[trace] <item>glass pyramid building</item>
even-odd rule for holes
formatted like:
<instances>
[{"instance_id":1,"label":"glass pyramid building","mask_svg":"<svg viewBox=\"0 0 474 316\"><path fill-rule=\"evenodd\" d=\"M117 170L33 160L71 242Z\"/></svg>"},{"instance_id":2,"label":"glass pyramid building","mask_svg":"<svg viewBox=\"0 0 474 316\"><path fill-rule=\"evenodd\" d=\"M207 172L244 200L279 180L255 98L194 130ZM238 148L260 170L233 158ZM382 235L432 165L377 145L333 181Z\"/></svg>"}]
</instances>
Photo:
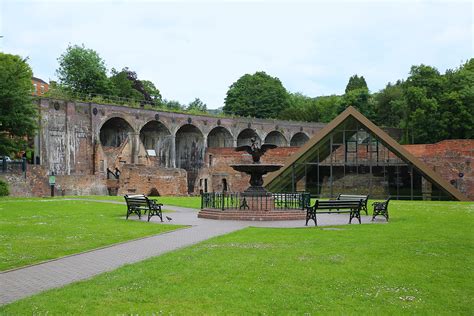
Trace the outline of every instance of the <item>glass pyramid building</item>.
<instances>
[{"instance_id":1,"label":"glass pyramid building","mask_svg":"<svg viewBox=\"0 0 474 316\"><path fill-rule=\"evenodd\" d=\"M411 154L396 141L385 132L352 107L348 108L316 134L294 155L290 157L283 168L269 175L265 180L265 188L272 192L291 192L306 191L317 197L336 197L339 193L348 194L369 194L371 199L383 199L389 196L395 199L422 200L453 200L468 201L467 197L445 180L430 167Z\"/></svg>"}]
</instances>

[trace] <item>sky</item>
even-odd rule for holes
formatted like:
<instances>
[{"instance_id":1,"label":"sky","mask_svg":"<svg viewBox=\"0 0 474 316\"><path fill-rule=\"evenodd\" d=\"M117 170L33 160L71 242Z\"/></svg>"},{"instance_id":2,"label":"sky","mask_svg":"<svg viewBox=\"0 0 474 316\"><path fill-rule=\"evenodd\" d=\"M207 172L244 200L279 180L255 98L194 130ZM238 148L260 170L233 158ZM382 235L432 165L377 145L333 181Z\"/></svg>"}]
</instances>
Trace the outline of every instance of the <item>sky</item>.
<instances>
[{"instance_id":1,"label":"sky","mask_svg":"<svg viewBox=\"0 0 474 316\"><path fill-rule=\"evenodd\" d=\"M457 67L474 56L474 2L470 1L302 1L222 1L218 2L186 1L44 1L0 0L0 52L26 56L35 76L47 81L57 79L58 58L69 45L79 44L94 50L102 57L108 69L128 67L136 72L139 79L152 80L164 98L186 104L199 97L211 109L223 106L228 87L243 75L263 71L274 77L278 77L289 92L299 92L312 97L343 93L349 77L355 74L364 76L371 92L376 92L384 88L387 83L406 78L412 65L424 64L436 67L440 72Z\"/></svg>"}]
</instances>

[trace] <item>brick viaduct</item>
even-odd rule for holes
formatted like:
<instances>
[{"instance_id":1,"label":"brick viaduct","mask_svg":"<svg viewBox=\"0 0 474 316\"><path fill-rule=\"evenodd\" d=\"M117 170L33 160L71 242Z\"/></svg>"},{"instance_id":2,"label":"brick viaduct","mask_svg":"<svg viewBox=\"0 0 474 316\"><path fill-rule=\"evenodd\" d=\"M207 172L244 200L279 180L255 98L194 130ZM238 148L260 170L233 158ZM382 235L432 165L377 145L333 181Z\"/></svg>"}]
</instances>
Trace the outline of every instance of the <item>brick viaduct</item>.
<instances>
[{"instance_id":1,"label":"brick viaduct","mask_svg":"<svg viewBox=\"0 0 474 316\"><path fill-rule=\"evenodd\" d=\"M56 177L56 194L74 195L148 193L155 188L161 195L184 195L202 190L221 191L225 183L230 191L240 191L248 187L248 177L231 169L228 165L245 161L250 162L249 154L233 151L235 146L247 144L252 136L263 142L274 143L281 146L262 158L264 162L283 164L287 157L295 153L299 147L322 128L325 124L256 119L252 118L228 118L157 111L118 106L39 98L37 101L41 116L39 133L35 139L34 165L29 165L26 176L15 174L1 175L10 184L11 194L15 196L45 196L50 194L48 176L54 173ZM474 170L471 163L474 156L474 140L447 140L436 144L426 145L406 145L405 148L424 161L474 200ZM396 137L397 130L388 130L389 134ZM117 179L111 172L116 173L116 168L121 172ZM458 177L462 172L463 178Z\"/></svg>"},{"instance_id":2,"label":"brick viaduct","mask_svg":"<svg viewBox=\"0 0 474 316\"><path fill-rule=\"evenodd\" d=\"M297 147L302 145L325 124L249 118L229 118L166 112L118 106L40 98L38 103L41 114L40 133L35 142L35 161L46 169L46 172L61 176L95 175L105 177L108 169L114 171L116 167L130 179L144 177L143 172L148 169L148 178L152 177L163 180L181 174L186 181L187 191L177 187L162 189L163 193L180 194L196 192L195 184L197 175L205 162L205 156L208 149L233 147L248 144L251 137L256 137L260 143L266 142L276 144L281 147ZM113 183L109 181L107 187L123 188L131 183ZM127 193L121 189L118 193Z\"/></svg>"}]
</instances>

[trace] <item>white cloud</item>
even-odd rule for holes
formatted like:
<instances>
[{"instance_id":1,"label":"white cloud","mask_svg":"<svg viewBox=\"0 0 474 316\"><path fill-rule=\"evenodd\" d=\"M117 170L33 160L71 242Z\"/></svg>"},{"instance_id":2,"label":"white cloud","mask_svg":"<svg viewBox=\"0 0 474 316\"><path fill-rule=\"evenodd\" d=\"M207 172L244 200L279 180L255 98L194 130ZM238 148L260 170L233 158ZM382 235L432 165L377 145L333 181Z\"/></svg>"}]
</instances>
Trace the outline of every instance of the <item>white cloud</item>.
<instances>
[{"instance_id":1,"label":"white cloud","mask_svg":"<svg viewBox=\"0 0 474 316\"><path fill-rule=\"evenodd\" d=\"M458 66L461 61L472 57L472 4L465 2L360 2L356 1L303 3L236 2L185 2L173 3L157 1L131 2L127 1L101 2L22 1L17 2L10 0L0 6L1 31L5 36L1 46L5 51L30 56L30 62L37 76L53 79L58 57L66 48L68 43L84 45L97 51L111 68L129 67L137 72L139 77L153 81L165 97L187 103L197 96L212 108L222 105L228 87L242 75L262 70L280 78L289 91L299 91L311 96L342 93L349 77L355 73L364 75L372 91L382 89L387 82L405 78L411 65L422 63L433 65L442 71Z\"/></svg>"}]
</instances>

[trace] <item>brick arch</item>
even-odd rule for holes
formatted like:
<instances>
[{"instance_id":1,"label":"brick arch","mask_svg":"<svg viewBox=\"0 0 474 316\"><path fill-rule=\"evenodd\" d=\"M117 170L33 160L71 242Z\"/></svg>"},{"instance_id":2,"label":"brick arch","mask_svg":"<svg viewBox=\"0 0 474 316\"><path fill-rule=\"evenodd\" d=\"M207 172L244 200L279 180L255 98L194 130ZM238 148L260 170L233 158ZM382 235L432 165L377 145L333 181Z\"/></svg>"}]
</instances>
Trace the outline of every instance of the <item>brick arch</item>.
<instances>
[{"instance_id":1,"label":"brick arch","mask_svg":"<svg viewBox=\"0 0 474 316\"><path fill-rule=\"evenodd\" d=\"M268 143L276 145L280 147L286 147L288 146L288 142L286 138L280 131L275 130L268 133L265 138L265 143Z\"/></svg>"},{"instance_id":2,"label":"brick arch","mask_svg":"<svg viewBox=\"0 0 474 316\"><path fill-rule=\"evenodd\" d=\"M103 122L100 126L99 130L99 139L102 146L111 147L120 147L128 137L128 133L134 133L134 130L131 124L124 118L120 116L115 116L109 118Z\"/></svg>"},{"instance_id":3,"label":"brick arch","mask_svg":"<svg viewBox=\"0 0 474 316\"><path fill-rule=\"evenodd\" d=\"M234 147L234 138L231 132L226 128L222 126L219 126L212 128L207 135L207 147L210 148Z\"/></svg>"},{"instance_id":4,"label":"brick arch","mask_svg":"<svg viewBox=\"0 0 474 316\"><path fill-rule=\"evenodd\" d=\"M105 123L110 120L115 118L119 118L122 119L127 122L134 132L135 132L140 129L136 129L136 126L134 127L135 124L132 123L129 116L119 112L115 112L117 113L111 113L111 114L106 116L102 119L101 120L97 127L97 131L101 132L100 131Z\"/></svg>"},{"instance_id":5,"label":"brick arch","mask_svg":"<svg viewBox=\"0 0 474 316\"><path fill-rule=\"evenodd\" d=\"M259 145L262 144L262 138L258 135L257 131L251 128L246 128L242 130L238 133L237 140L237 146L248 145L250 145L250 138L255 137Z\"/></svg>"},{"instance_id":6,"label":"brick arch","mask_svg":"<svg viewBox=\"0 0 474 316\"><path fill-rule=\"evenodd\" d=\"M195 182L200 168L203 166L204 160L205 143L204 142L204 135L200 129L194 124L184 124L176 130L175 137L176 167L187 170L188 193L193 193Z\"/></svg>"},{"instance_id":7,"label":"brick arch","mask_svg":"<svg viewBox=\"0 0 474 316\"><path fill-rule=\"evenodd\" d=\"M167 129L170 134L172 134L172 128L164 121L162 120L151 119L144 121L142 124L138 125L137 130L141 132L144 127L149 124L153 122L157 122Z\"/></svg>"},{"instance_id":8,"label":"brick arch","mask_svg":"<svg viewBox=\"0 0 474 316\"><path fill-rule=\"evenodd\" d=\"M142 126L140 130L140 139L141 143L146 150L154 150L156 155L157 164L166 167L170 167L171 165L170 156L171 158L171 150L173 145L171 132L164 123L156 120L151 120Z\"/></svg>"},{"instance_id":9,"label":"brick arch","mask_svg":"<svg viewBox=\"0 0 474 316\"><path fill-rule=\"evenodd\" d=\"M305 144L310 138L306 133L302 132L296 132L291 138L290 142L290 146L297 147L299 147Z\"/></svg>"}]
</instances>

